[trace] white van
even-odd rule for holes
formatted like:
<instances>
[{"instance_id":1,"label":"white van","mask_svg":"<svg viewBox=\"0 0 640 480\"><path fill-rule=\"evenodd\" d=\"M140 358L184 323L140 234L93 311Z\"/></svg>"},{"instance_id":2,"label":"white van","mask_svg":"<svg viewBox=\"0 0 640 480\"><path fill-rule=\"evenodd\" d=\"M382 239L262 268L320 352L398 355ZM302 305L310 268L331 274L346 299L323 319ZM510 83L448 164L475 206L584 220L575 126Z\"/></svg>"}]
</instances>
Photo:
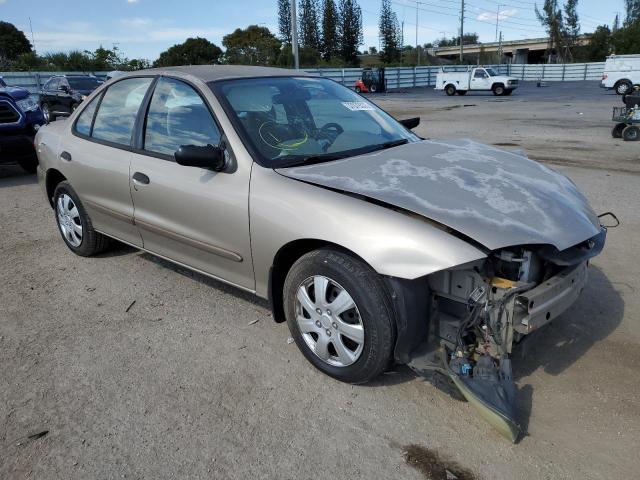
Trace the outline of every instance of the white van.
<instances>
[{"instance_id":1,"label":"white van","mask_svg":"<svg viewBox=\"0 0 640 480\"><path fill-rule=\"evenodd\" d=\"M635 85L640 84L640 54L633 54L631 55L610 55L606 60L601 85L602 88L615 90L617 94L622 95L626 93Z\"/></svg>"}]
</instances>

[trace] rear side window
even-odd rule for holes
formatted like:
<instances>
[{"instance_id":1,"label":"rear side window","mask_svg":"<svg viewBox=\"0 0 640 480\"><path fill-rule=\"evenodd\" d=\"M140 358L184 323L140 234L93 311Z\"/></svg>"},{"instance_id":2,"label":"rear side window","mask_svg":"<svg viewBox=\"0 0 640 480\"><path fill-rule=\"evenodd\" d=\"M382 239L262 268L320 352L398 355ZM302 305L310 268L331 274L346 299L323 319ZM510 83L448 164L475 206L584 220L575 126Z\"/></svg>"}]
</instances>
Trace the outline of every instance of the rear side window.
<instances>
[{"instance_id":1,"label":"rear side window","mask_svg":"<svg viewBox=\"0 0 640 480\"><path fill-rule=\"evenodd\" d=\"M98 103L99 95L92 99L90 103L84 109L78 118L76 122L75 129L77 133L88 136L91 134L91 127L94 115Z\"/></svg>"},{"instance_id":2,"label":"rear side window","mask_svg":"<svg viewBox=\"0 0 640 480\"><path fill-rule=\"evenodd\" d=\"M97 112L92 133L93 138L118 144L129 146L136 117L147 90L153 78L132 78L117 82L108 88Z\"/></svg>"},{"instance_id":3,"label":"rear side window","mask_svg":"<svg viewBox=\"0 0 640 480\"><path fill-rule=\"evenodd\" d=\"M210 112L200 95L190 86L180 81L167 78L161 78L156 85L147 115L144 142L144 149L151 152L173 156L180 146L185 145L204 146L208 144L217 145L220 141L220 132Z\"/></svg>"}]
</instances>

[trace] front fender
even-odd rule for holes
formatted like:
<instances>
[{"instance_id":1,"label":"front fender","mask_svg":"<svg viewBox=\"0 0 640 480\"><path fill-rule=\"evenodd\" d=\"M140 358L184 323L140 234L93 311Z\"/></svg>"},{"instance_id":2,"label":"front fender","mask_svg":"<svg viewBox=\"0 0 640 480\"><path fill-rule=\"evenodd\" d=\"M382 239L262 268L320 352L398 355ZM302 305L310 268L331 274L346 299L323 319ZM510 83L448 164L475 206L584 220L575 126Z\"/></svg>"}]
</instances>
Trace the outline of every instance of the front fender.
<instances>
[{"instance_id":1,"label":"front fender","mask_svg":"<svg viewBox=\"0 0 640 480\"><path fill-rule=\"evenodd\" d=\"M484 258L485 253L468 243L448 233L438 226L420 216L410 214L337 192L282 176L274 171L254 164L252 171L249 208L252 250L256 283L256 293L267 299L269 272L275 257L282 246L301 239L312 239L337 244L359 256L381 275L407 279L415 279L437 271Z\"/></svg>"}]
</instances>

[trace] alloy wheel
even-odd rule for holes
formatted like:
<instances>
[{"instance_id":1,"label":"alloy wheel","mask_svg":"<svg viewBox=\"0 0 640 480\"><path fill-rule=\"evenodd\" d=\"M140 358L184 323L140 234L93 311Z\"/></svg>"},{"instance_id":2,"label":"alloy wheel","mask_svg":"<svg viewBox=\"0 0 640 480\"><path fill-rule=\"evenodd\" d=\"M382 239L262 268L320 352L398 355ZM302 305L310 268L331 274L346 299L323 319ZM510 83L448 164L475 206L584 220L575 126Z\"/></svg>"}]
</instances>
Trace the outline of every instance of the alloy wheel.
<instances>
[{"instance_id":1,"label":"alloy wheel","mask_svg":"<svg viewBox=\"0 0 640 480\"><path fill-rule=\"evenodd\" d=\"M83 230L79 211L72 198L68 194L63 194L58 197L56 205L56 209L58 224L64 238L72 247L79 247L82 242L82 238Z\"/></svg>"},{"instance_id":2,"label":"alloy wheel","mask_svg":"<svg viewBox=\"0 0 640 480\"><path fill-rule=\"evenodd\" d=\"M318 275L307 278L298 288L295 303L295 312L297 324L303 339L312 352L327 364L338 367L346 367L356 362L362 353L364 345L364 327L358 308L350 294L340 285L328 277Z\"/></svg>"}]
</instances>

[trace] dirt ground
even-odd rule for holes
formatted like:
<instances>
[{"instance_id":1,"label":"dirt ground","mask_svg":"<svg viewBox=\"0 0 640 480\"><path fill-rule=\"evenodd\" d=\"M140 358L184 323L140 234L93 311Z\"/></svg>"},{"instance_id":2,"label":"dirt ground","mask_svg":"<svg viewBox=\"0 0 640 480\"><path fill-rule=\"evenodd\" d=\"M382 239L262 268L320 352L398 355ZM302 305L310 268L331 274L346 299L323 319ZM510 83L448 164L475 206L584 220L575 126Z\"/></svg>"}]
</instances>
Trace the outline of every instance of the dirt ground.
<instances>
[{"instance_id":1,"label":"dirt ground","mask_svg":"<svg viewBox=\"0 0 640 480\"><path fill-rule=\"evenodd\" d=\"M620 100L589 83L542 89L527 87L506 100L484 95L448 98L426 90L375 97L384 108L400 117L419 115L424 119L417 132L427 137L467 137L493 144L513 144L569 175L585 193L597 212L615 211L623 225L610 231L605 252L592 262L588 287L572 309L520 345L514 354L520 420L528 432L515 446L498 435L465 403L455 401L400 366L369 385L356 387L335 382L312 368L288 339L287 325L272 322L266 303L247 294L125 246L90 260L72 255L59 237L52 213L35 179L14 166L0 166L0 478L4 479L323 478L409 479L446 478L445 467L465 479L638 479L637 443L640 437L640 278L640 212L640 145L610 139L610 107Z\"/></svg>"}]
</instances>

